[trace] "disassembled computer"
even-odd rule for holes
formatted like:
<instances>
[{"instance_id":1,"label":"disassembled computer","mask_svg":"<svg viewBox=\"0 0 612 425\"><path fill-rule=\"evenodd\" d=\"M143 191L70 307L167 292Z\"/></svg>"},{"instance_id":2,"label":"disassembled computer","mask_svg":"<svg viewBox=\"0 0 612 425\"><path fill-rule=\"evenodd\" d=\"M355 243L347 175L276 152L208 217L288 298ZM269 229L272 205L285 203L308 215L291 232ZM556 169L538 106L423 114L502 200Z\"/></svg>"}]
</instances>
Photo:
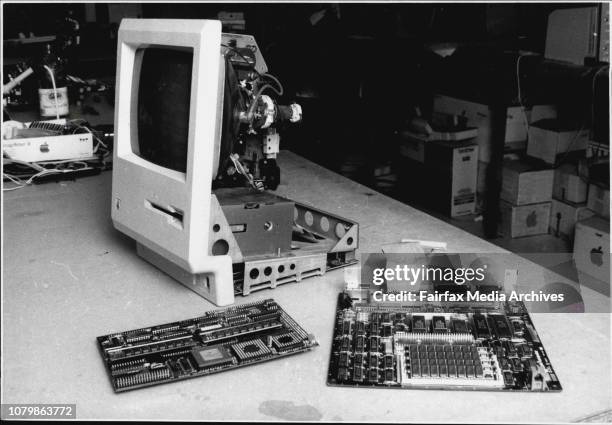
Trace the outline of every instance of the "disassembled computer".
<instances>
[{"instance_id":1,"label":"disassembled computer","mask_svg":"<svg viewBox=\"0 0 612 425\"><path fill-rule=\"evenodd\" d=\"M422 389L493 390L524 391L561 391L561 386L523 302L508 301L487 303L457 302L424 303L416 302L372 302L370 290L366 286L345 291L339 295L334 327L334 334L327 383L334 386Z\"/></svg>"},{"instance_id":2,"label":"disassembled computer","mask_svg":"<svg viewBox=\"0 0 612 425\"><path fill-rule=\"evenodd\" d=\"M271 360L306 351L318 345L313 335L308 334L272 299L209 312L198 318L98 337L97 340L115 393L143 387L197 377Z\"/></svg>"},{"instance_id":3,"label":"disassembled computer","mask_svg":"<svg viewBox=\"0 0 612 425\"><path fill-rule=\"evenodd\" d=\"M302 112L299 104L279 105L269 93L283 94L282 84L267 72L267 67L253 36L221 33L221 22L208 20L170 20L124 19L119 28L115 120L115 145L113 163L112 218L115 227L136 240L138 254L188 287L217 305L232 305L235 296L323 274L328 270L355 262L354 253L358 245L358 225L354 222L272 194L280 182L280 170L276 162L280 140L278 130L301 120Z\"/></svg>"}]
</instances>

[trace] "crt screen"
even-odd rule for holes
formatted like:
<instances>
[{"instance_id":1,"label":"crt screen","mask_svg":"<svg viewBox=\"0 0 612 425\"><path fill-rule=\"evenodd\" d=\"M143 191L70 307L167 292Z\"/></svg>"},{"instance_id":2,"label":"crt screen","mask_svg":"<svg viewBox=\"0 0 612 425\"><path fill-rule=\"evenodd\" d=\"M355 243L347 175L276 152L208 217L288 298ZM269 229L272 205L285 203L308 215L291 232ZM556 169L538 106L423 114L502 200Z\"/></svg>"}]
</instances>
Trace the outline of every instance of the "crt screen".
<instances>
[{"instance_id":1,"label":"crt screen","mask_svg":"<svg viewBox=\"0 0 612 425\"><path fill-rule=\"evenodd\" d=\"M190 100L193 54L192 49L152 48L142 49L142 59L138 87L138 108L137 112L138 132L138 144L139 156L160 166L182 172L186 172L189 123Z\"/></svg>"}]
</instances>

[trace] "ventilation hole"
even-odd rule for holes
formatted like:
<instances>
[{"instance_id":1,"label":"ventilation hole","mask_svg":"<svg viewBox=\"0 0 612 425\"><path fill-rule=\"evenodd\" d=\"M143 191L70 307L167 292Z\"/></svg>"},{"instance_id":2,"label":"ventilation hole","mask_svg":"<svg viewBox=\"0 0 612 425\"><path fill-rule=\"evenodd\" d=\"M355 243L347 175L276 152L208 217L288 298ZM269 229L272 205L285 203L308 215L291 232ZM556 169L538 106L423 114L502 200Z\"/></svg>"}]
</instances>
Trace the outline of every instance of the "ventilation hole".
<instances>
[{"instance_id":1,"label":"ventilation hole","mask_svg":"<svg viewBox=\"0 0 612 425\"><path fill-rule=\"evenodd\" d=\"M264 269L264 275L266 276L270 276L272 272L272 268L269 266Z\"/></svg>"},{"instance_id":2,"label":"ventilation hole","mask_svg":"<svg viewBox=\"0 0 612 425\"><path fill-rule=\"evenodd\" d=\"M308 210L305 214L304 219L305 217L305 221L308 226L312 226L313 222L314 222L314 218L311 212L309 211Z\"/></svg>"},{"instance_id":3,"label":"ventilation hole","mask_svg":"<svg viewBox=\"0 0 612 425\"><path fill-rule=\"evenodd\" d=\"M215 233L219 232L220 230L220 225L218 224L214 224L212 228Z\"/></svg>"},{"instance_id":4,"label":"ventilation hole","mask_svg":"<svg viewBox=\"0 0 612 425\"><path fill-rule=\"evenodd\" d=\"M354 241L352 237L349 237L347 240L347 245L349 245L349 246L353 244L353 240Z\"/></svg>"},{"instance_id":5,"label":"ventilation hole","mask_svg":"<svg viewBox=\"0 0 612 425\"><path fill-rule=\"evenodd\" d=\"M320 227L322 231L326 232L328 231L330 227L329 220L325 217L321 217L320 222Z\"/></svg>"},{"instance_id":6,"label":"ventilation hole","mask_svg":"<svg viewBox=\"0 0 612 425\"><path fill-rule=\"evenodd\" d=\"M257 279L257 278L259 275L259 270L256 268L252 268L249 274L249 275L251 279Z\"/></svg>"},{"instance_id":7,"label":"ventilation hole","mask_svg":"<svg viewBox=\"0 0 612 425\"><path fill-rule=\"evenodd\" d=\"M216 256L221 255L226 255L229 251L229 245L227 241L223 239L218 239L220 240L215 241L212 247L212 254Z\"/></svg>"},{"instance_id":8,"label":"ventilation hole","mask_svg":"<svg viewBox=\"0 0 612 425\"><path fill-rule=\"evenodd\" d=\"M346 234L346 229L344 225L342 223L338 223L335 228L336 237L341 238Z\"/></svg>"},{"instance_id":9,"label":"ventilation hole","mask_svg":"<svg viewBox=\"0 0 612 425\"><path fill-rule=\"evenodd\" d=\"M284 265L280 265L278 268L278 272L281 273L283 273L285 269Z\"/></svg>"}]
</instances>

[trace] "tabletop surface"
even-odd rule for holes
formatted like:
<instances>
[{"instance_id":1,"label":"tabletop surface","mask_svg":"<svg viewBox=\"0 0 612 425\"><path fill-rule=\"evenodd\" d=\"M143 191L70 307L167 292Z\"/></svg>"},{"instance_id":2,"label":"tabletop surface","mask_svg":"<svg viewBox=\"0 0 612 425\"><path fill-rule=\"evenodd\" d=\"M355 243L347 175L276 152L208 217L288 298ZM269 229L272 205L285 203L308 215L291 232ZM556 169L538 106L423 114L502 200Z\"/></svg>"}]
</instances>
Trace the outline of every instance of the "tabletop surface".
<instances>
[{"instance_id":1,"label":"tabletop surface","mask_svg":"<svg viewBox=\"0 0 612 425\"><path fill-rule=\"evenodd\" d=\"M115 230L110 219L111 172L66 183L49 183L4 193L3 213L4 227L2 317L2 403L76 403L78 419L302 420L404 422L451 421L455 422L572 421L611 409L610 344L610 313L531 315L564 390L558 393L510 393L467 391L356 389L325 386L337 294L344 286L342 270L236 299L238 303L274 298L301 326L316 336L321 346L307 353L219 374L117 394L113 392L96 343L96 336L195 317L216 307L136 256L135 242ZM380 252L381 246L404 238L446 241L451 252L504 253L502 249L450 225L316 165L288 151L279 156L283 182L276 193L359 222L361 252ZM585 302L602 302L595 292L583 289ZM533 264L529 265L540 273L551 273Z\"/></svg>"}]
</instances>

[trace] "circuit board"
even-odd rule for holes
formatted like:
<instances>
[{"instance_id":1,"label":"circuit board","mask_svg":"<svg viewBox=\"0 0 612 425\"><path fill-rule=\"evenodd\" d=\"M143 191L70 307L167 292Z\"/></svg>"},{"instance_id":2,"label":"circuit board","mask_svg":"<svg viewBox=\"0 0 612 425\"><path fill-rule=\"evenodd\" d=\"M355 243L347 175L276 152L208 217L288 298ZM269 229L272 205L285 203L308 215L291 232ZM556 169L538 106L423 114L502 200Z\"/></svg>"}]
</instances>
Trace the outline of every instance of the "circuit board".
<instances>
[{"instance_id":1,"label":"circuit board","mask_svg":"<svg viewBox=\"0 0 612 425\"><path fill-rule=\"evenodd\" d=\"M561 391L561 386L523 302L503 302L495 309L422 305L408 307L357 303L344 291L339 295L327 384L336 386L431 389L534 391Z\"/></svg>"},{"instance_id":2,"label":"circuit board","mask_svg":"<svg viewBox=\"0 0 612 425\"><path fill-rule=\"evenodd\" d=\"M97 339L114 391L118 392L207 375L275 359L309 350L318 345L313 335L306 333L274 300L268 300L236 306L225 309L208 312L203 316L183 321L102 336Z\"/></svg>"}]
</instances>

